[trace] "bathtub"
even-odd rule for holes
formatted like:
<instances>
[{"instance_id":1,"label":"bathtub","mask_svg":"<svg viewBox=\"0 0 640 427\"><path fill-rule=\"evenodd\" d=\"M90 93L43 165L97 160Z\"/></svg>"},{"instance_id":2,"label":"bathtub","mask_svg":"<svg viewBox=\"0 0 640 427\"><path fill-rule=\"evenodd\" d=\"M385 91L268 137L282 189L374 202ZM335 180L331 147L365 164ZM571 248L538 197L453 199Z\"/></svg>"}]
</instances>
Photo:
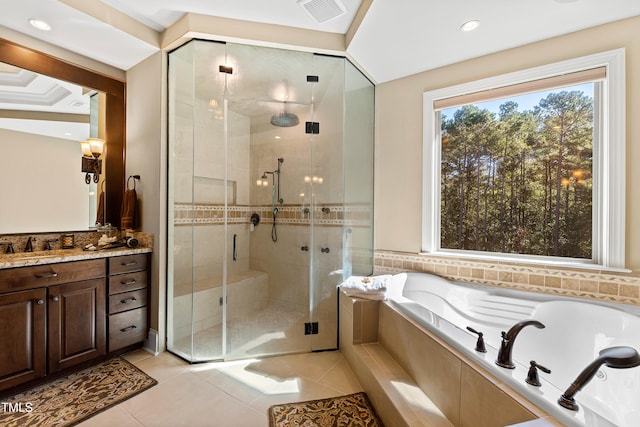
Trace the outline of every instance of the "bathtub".
<instances>
[{"instance_id":1,"label":"bathtub","mask_svg":"<svg viewBox=\"0 0 640 427\"><path fill-rule=\"evenodd\" d=\"M607 347L625 345L640 350L640 307L617 304L597 303L573 298L484 286L450 282L440 277L425 273L403 273L393 278L388 287L388 303L447 341L451 345L562 423L570 426L607 427L640 427L640 367L625 369L613 369L603 365L594 378L574 396L579 406L578 412L558 406L557 400L583 369L597 357L599 351ZM514 324L525 319L534 319L543 323L547 328L524 327L516 338L512 353L515 369L501 368L494 363L501 340L501 331L506 331ZM550 374L539 372L541 387L534 387L525 382L531 359L550 369ZM483 332L488 353L479 353L474 350L477 336L466 330L468 326Z\"/></svg>"}]
</instances>

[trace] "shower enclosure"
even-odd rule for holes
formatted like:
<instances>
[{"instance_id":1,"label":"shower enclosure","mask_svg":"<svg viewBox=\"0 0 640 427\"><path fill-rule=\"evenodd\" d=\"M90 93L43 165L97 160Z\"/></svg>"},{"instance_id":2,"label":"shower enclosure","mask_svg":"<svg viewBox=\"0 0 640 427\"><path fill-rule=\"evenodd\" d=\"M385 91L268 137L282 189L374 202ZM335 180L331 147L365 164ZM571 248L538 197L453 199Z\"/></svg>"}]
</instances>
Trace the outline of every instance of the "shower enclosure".
<instances>
[{"instance_id":1,"label":"shower enclosure","mask_svg":"<svg viewBox=\"0 0 640 427\"><path fill-rule=\"evenodd\" d=\"M373 273L373 169L374 85L345 58L239 44L194 40L169 53L169 172L167 349L191 362L243 358L338 348L337 285L348 275Z\"/></svg>"}]
</instances>

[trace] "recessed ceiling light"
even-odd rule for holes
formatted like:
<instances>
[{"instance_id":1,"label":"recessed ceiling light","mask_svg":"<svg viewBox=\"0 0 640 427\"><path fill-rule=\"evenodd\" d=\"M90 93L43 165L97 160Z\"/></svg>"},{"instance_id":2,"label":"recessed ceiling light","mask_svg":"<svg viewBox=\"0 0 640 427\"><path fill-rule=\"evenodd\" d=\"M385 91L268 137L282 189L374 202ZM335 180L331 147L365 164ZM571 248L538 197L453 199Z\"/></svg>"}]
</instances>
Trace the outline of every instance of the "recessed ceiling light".
<instances>
[{"instance_id":1,"label":"recessed ceiling light","mask_svg":"<svg viewBox=\"0 0 640 427\"><path fill-rule=\"evenodd\" d=\"M462 32L467 32L471 31L475 29L479 26L480 22L479 20L471 20L462 24L460 28Z\"/></svg>"},{"instance_id":2,"label":"recessed ceiling light","mask_svg":"<svg viewBox=\"0 0 640 427\"><path fill-rule=\"evenodd\" d=\"M47 23L44 21L37 19L29 19L29 23L35 28L43 31L47 31L51 30L51 26Z\"/></svg>"}]
</instances>

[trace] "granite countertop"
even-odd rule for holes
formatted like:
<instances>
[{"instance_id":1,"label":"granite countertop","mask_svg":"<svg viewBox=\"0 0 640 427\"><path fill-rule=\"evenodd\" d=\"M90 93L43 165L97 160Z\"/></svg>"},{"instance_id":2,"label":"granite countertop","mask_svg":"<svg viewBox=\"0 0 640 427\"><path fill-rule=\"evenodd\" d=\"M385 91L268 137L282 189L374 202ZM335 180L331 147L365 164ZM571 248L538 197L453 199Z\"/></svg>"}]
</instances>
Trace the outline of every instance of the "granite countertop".
<instances>
[{"instance_id":1,"label":"granite countertop","mask_svg":"<svg viewBox=\"0 0 640 427\"><path fill-rule=\"evenodd\" d=\"M144 247L131 248L125 247L106 249L91 251L85 251L80 248L28 252L9 254L0 254L0 269L5 269L65 262L104 258L117 256L139 254L152 252L152 248Z\"/></svg>"}]
</instances>

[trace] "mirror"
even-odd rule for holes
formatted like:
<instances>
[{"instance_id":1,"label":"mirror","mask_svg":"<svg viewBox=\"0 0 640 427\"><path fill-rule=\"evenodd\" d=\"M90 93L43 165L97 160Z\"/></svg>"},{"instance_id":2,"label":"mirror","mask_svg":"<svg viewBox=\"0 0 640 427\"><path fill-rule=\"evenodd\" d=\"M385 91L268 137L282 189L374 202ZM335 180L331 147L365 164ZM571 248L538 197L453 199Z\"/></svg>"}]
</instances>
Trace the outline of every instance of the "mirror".
<instances>
[{"instance_id":1,"label":"mirror","mask_svg":"<svg viewBox=\"0 0 640 427\"><path fill-rule=\"evenodd\" d=\"M104 221L119 227L122 196L124 187L125 83L0 38L0 76L4 76L5 84L15 80L14 88L3 87L5 103L0 104L0 163L4 163L3 174L0 178L0 201L4 210L0 215L0 234L75 231L87 230L95 223L98 195L104 190ZM101 156L103 173L99 184L85 184L85 175L81 170L80 142L90 137L98 136L106 140L106 152ZM25 81L39 81L40 87L25 93ZM37 130L36 123L48 123L50 131ZM43 104L51 103L59 98L56 108L45 108ZM38 103L37 112L27 111L29 104ZM53 127L53 123L64 123L65 130ZM66 174L66 182L58 178ZM52 138L50 132L59 133ZM6 100L13 101L12 107Z\"/></svg>"}]
</instances>

